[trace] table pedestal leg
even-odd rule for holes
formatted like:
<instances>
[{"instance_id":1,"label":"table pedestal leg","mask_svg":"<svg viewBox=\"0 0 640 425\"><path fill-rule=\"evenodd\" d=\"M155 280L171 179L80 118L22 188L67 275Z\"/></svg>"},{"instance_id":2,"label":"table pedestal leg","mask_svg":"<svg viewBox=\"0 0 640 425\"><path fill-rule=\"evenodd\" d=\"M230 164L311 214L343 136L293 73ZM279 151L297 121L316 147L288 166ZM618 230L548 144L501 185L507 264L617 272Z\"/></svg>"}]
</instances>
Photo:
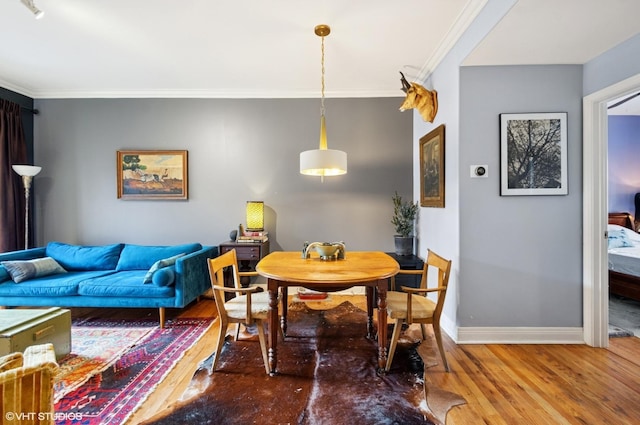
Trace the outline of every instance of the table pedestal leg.
<instances>
[{"instance_id":1,"label":"table pedestal leg","mask_svg":"<svg viewBox=\"0 0 640 425\"><path fill-rule=\"evenodd\" d=\"M378 373L384 373L385 371L387 359L387 305L387 280L380 280L377 287L378 297Z\"/></svg>"},{"instance_id":2,"label":"table pedestal leg","mask_svg":"<svg viewBox=\"0 0 640 425\"><path fill-rule=\"evenodd\" d=\"M278 286L277 282L271 279L268 279L269 306L268 317L269 327L268 340L269 344L268 355L268 360L270 373L271 377L277 374L277 344L278 334L277 327L279 326L278 319Z\"/></svg>"}]
</instances>

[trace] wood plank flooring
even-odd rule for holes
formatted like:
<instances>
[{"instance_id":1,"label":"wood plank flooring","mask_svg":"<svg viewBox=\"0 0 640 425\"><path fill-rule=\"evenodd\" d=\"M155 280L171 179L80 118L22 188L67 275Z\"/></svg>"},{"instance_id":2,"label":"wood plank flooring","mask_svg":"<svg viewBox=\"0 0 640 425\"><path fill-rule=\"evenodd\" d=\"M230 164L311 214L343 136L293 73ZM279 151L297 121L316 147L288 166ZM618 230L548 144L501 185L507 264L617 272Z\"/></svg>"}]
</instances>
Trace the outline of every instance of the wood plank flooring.
<instances>
[{"instance_id":1,"label":"wood plank flooring","mask_svg":"<svg viewBox=\"0 0 640 425\"><path fill-rule=\"evenodd\" d=\"M640 337L612 338L608 349L593 348L583 345L456 345L445 335L445 347L451 371L447 374L440 364L429 369L428 380L432 385L460 394L467 400L467 404L452 408L447 417L447 425L492 424L640 424ZM211 355L218 329L217 321L196 346L192 347L154 393L129 420L127 424L136 424L156 415L181 397L200 361ZM204 299L181 311L167 310L167 318L178 316L191 317L215 316L214 301ZM137 310L83 309L72 311L75 316L82 314L105 316L157 315L157 310ZM337 304L347 299L364 307L364 296L346 296L332 295L333 303ZM319 302L315 307L326 305Z\"/></svg>"}]
</instances>

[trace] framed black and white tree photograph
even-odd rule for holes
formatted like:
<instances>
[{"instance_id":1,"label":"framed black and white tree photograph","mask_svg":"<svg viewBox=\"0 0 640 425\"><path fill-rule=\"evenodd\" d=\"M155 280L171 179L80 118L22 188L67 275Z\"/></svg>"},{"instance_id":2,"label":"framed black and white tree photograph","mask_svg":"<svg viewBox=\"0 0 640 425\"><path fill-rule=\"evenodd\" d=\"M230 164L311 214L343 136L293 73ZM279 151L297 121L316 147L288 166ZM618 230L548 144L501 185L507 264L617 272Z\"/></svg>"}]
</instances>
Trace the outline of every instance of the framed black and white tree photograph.
<instances>
[{"instance_id":1,"label":"framed black and white tree photograph","mask_svg":"<svg viewBox=\"0 0 640 425\"><path fill-rule=\"evenodd\" d=\"M567 170L567 113L525 113L521 114L500 114L500 134L501 196L523 195L568 195Z\"/></svg>"}]
</instances>

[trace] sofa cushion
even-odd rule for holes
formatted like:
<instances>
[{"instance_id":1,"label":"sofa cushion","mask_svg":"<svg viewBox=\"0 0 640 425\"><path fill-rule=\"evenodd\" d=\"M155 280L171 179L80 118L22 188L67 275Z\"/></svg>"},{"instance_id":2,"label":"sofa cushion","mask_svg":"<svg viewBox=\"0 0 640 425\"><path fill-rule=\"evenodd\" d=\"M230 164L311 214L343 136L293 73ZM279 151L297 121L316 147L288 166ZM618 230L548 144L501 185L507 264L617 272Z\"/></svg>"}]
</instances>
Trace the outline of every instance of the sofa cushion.
<instances>
[{"instance_id":1,"label":"sofa cushion","mask_svg":"<svg viewBox=\"0 0 640 425\"><path fill-rule=\"evenodd\" d=\"M51 275L32 279L18 284L12 281L8 281L0 284L0 296L25 297L48 297L71 296L78 295L78 287L81 282L100 276L104 276L114 273L113 271L76 271Z\"/></svg>"},{"instance_id":2,"label":"sofa cushion","mask_svg":"<svg viewBox=\"0 0 640 425\"><path fill-rule=\"evenodd\" d=\"M53 259L49 257L45 257L31 260L17 261L2 261L1 264L11 276L12 280L17 284L29 279L61 273L66 273L66 270L62 267Z\"/></svg>"},{"instance_id":3,"label":"sofa cushion","mask_svg":"<svg viewBox=\"0 0 640 425\"><path fill-rule=\"evenodd\" d=\"M116 269L117 271L134 270L143 270L146 272L155 262L180 254L188 254L202 249L202 245L198 243L169 246L147 246L127 244L123 247Z\"/></svg>"},{"instance_id":4,"label":"sofa cushion","mask_svg":"<svg viewBox=\"0 0 640 425\"><path fill-rule=\"evenodd\" d=\"M96 246L73 245L59 242L49 242L46 247L46 255L51 257L63 266L67 271L114 270L118 262L120 253L123 245L119 244Z\"/></svg>"},{"instance_id":5,"label":"sofa cushion","mask_svg":"<svg viewBox=\"0 0 640 425\"><path fill-rule=\"evenodd\" d=\"M131 271L123 271L114 273L108 276L99 277L81 282L78 288L78 294L85 296L109 297L148 298L174 297L175 293L174 286L167 286L163 287L155 285L147 285L142 283L143 277L146 271L142 270L133 270Z\"/></svg>"},{"instance_id":6,"label":"sofa cushion","mask_svg":"<svg viewBox=\"0 0 640 425\"><path fill-rule=\"evenodd\" d=\"M143 279L143 283L151 283L154 274L161 269L167 267L174 265L177 259L185 255L185 252L165 259L157 260L149 269L145 275Z\"/></svg>"},{"instance_id":7,"label":"sofa cushion","mask_svg":"<svg viewBox=\"0 0 640 425\"><path fill-rule=\"evenodd\" d=\"M152 284L159 286L169 286L173 284L175 280L175 274L174 267L166 267L158 270L153 274L152 279Z\"/></svg>"}]
</instances>

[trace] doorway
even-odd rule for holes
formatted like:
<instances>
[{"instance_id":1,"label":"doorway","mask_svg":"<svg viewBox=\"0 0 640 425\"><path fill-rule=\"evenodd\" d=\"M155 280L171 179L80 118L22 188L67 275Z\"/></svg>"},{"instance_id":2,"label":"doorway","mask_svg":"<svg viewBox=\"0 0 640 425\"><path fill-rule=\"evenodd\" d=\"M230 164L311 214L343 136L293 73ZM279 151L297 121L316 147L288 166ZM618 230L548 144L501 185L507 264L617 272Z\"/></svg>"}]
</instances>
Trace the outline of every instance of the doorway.
<instances>
[{"instance_id":1,"label":"doorway","mask_svg":"<svg viewBox=\"0 0 640 425\"><path fill-rule=\"evenodd\" d=\"M607 102L632 93L640 88L640 73L583 98L583 319L584 339L587 344L596 347L608 347L608 319L609 311L607 249L606 225L608 221L607 194Z\"/></svg>"}]
</instances>

